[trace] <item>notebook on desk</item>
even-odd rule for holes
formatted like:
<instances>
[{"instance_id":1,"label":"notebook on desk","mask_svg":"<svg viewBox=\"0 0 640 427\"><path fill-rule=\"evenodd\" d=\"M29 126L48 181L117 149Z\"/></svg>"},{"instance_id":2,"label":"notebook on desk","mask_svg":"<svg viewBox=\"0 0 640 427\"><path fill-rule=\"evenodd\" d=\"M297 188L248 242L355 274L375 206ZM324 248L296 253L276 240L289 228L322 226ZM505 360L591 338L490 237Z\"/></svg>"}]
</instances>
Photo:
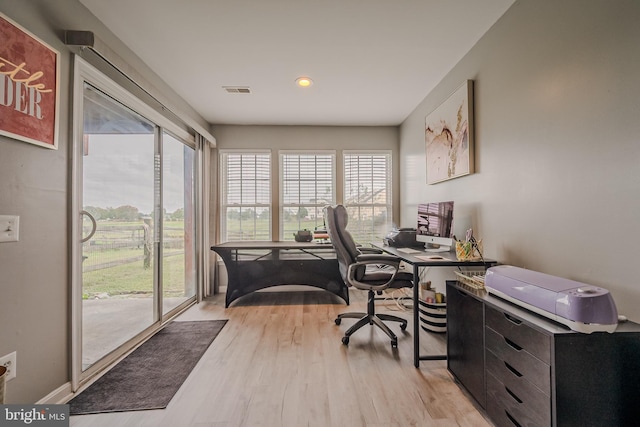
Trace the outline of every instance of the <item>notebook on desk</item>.
<instances>
[{"instance_id":1,"label":"notebook on desk","mask_svg":"<svg viewBox=\"0 0 640 427\"><path fill-rule=\"evenodd\" d=\"M429 255L424 253L426 251L412 248L397 248L397 251L402 253L409 254L413 255L414 257L423 261L449 261L449 259L439 255ZM423 255L416 255L418 254L425 254Z\"/></svg>"},{"instance_id":2,"label":"notebook on desk","mask_svg":"<svg viewBox=\"0 0 640 427\"><path fill-rule=\"evenodd\" d=\"M450 261L450 259L437 255L415 255L415 258L417 258L423 261Z\"/></svg>"},{"instance_id":3,"label":"notebook on desk","mask_svg":"<svg viewBox=\"0 0 640 427\"><path fill-rule=\"evenodd\" d=\"M398 248L397 251L403 253L411 254L423 252L423 251L411 248Z\"/></svg>"}]
</instances>

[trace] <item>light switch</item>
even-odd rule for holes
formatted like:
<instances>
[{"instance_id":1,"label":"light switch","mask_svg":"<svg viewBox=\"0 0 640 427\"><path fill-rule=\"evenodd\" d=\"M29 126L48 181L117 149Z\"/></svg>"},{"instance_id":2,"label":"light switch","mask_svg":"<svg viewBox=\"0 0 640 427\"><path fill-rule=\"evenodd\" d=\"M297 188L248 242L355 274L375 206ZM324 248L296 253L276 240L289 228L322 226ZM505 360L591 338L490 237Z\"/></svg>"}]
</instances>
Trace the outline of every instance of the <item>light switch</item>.
<instances>
[{"instance_id":1,"label":"light switch","mask_svg":"<svg viewBox=\"0 0 640 427\"><path fill-rule=\"evenodd\" d=\"M0 215L0 242L17 242L19 239L19 216L4 215Z\"/></svg>"}]
</instances>

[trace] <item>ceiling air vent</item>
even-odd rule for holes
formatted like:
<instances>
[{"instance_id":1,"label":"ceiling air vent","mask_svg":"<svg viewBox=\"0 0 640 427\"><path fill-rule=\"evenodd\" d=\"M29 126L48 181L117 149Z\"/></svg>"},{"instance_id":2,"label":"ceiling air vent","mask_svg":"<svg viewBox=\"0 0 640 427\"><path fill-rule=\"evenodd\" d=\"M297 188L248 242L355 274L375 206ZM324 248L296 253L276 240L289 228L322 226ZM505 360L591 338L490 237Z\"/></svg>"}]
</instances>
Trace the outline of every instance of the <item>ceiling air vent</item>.
<instances>
[{"instance_id":1,"label":"ceiling air vent","mask_svg":"<svg viewBox=\"0 0 640 427\"><path fill-rule=\"evenodd\" d=\"M252 92L251 91L250 87L246 86L221 86L229 93L242 93L249 94Z\"/></svg>"}]
</instances>

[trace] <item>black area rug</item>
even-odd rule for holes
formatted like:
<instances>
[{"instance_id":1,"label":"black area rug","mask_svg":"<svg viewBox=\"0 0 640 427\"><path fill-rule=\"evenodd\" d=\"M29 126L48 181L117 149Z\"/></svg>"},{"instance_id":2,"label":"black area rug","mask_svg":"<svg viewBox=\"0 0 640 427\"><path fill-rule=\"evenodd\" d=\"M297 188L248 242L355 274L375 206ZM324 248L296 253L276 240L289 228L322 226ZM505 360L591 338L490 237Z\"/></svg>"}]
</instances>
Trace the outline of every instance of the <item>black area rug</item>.
<instances>
[{"instance_id":1,"label":"black area rug","mask_svg":"<svg viewBox=\"0 0 640 427\"><path fill-rule=\"evenodd\" d=\"M144 343L94 383L69 402L71 415L155 409L165 408L228 320L213 320L211 321L173 321Z\"/></svg>"}]
</instances>

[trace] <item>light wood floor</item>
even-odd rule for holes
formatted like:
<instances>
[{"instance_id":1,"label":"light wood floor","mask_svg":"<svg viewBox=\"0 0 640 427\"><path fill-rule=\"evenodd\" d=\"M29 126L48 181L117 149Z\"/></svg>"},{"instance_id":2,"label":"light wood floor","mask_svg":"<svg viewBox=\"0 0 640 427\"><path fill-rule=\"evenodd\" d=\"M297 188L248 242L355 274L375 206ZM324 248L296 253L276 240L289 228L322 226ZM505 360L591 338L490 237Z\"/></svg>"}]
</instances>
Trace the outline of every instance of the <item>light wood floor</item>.
<instances>
[{"instance_id":1,"label":"light wood floor","mask_svg":"<svg viewBox=\"0 0 640 427\"><path fill-rule=\"evenodd\" d=\"M356 320L345 319L339 327L333 322L338 312L365 311L366 293L351 289L351 305L347 306L336 297L323 291L287 292L259 292L237 301L228 309L224 309L224 295L218 295L189 309L176 320L229 319L227 323L166 409L106 414L73 416L70 425L80 427L148 427L315 426L324 427L439 426L491 426L468 395L456 384L447 371L445 361L423 361L417 370L413 365L413 348L411 311L399 311L393 302L377 302L377 311L403 315L410 321L406 332L401 332L397 323L390 326L398 336L398 349L392 350L389 339L377 328L366 326L352 336L348 347L341 344L342 333ZM421 332L421 353L442 353L445 349L443 335Z\"/></svg>"}]
</instances>

